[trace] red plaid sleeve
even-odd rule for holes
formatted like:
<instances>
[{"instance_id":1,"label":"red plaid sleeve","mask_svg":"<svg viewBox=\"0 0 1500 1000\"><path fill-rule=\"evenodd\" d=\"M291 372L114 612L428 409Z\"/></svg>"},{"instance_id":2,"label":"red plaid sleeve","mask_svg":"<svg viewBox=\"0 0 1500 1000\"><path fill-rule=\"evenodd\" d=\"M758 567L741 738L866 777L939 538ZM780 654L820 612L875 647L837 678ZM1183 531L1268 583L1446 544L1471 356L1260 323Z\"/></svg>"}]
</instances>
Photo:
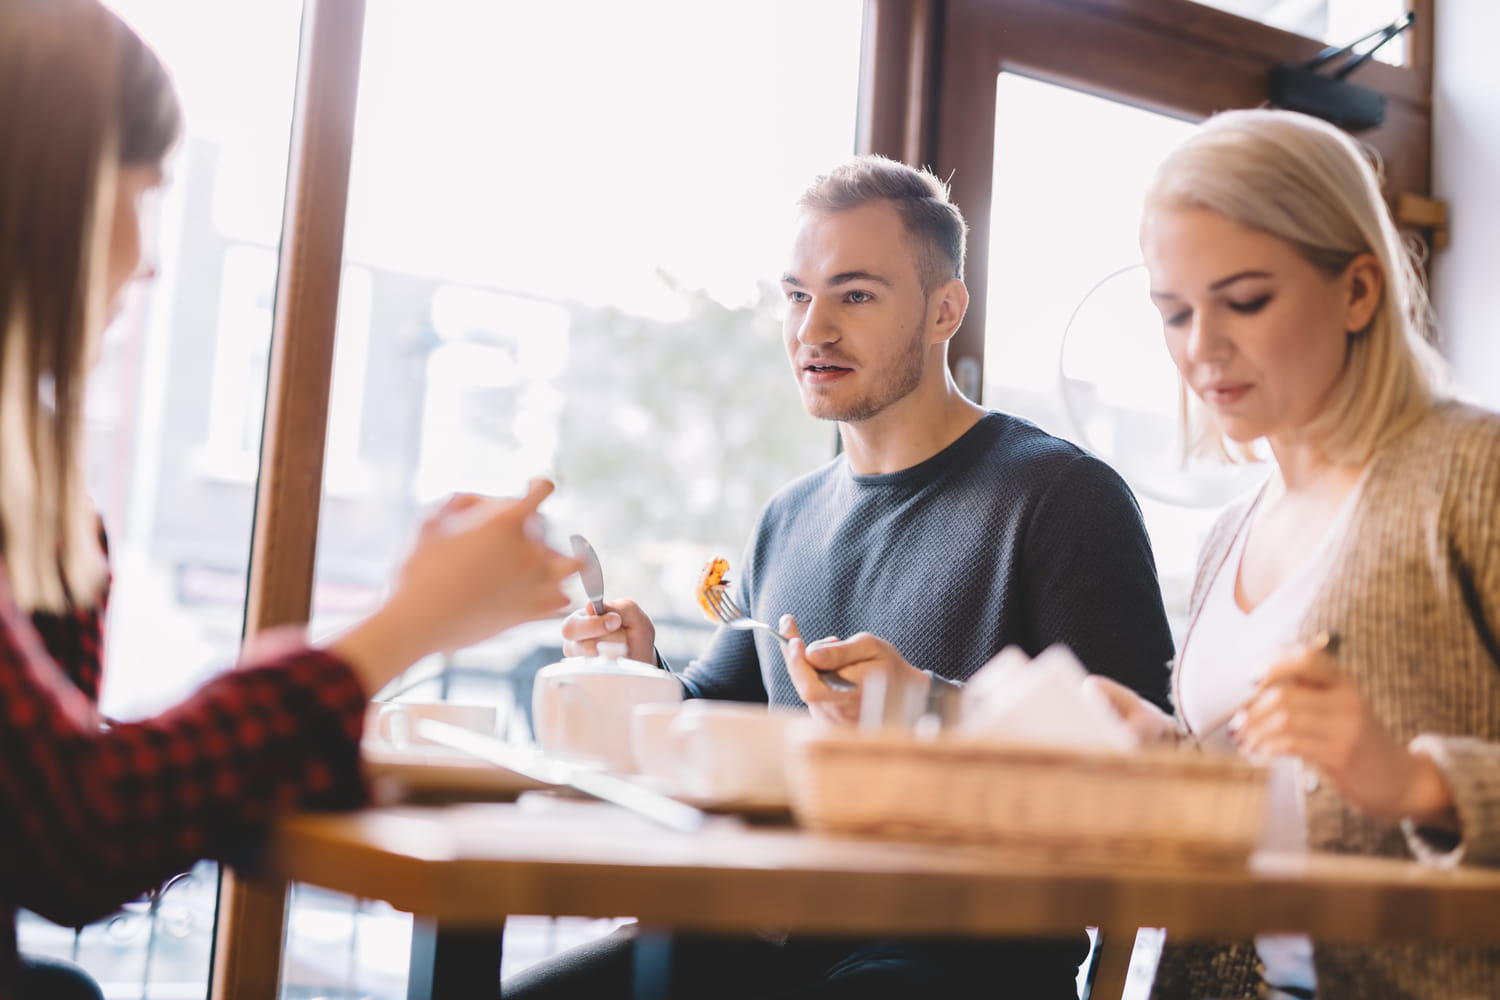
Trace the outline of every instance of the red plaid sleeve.
<instances>
[{"instance_id":1,"label":"red plaid sleeve","mask_svg":"<svg viewBox=\"0 0 1500 1000\"><path fill-rule=\"evenodd\" d=\"M5 907L24 906L61 923L78 924L102 915L201 858L243 858L277 814L296 808L354 807L366 800L357 751L367 696L349 667L325 653L302 647L218 676L177 707L146 721L103 727L92 702L98 675L99 614L74 617L77 632L69 635L62 619L48 623L45 635L17 608L0 573L0 876Z\"/></svg>"}]
</instances>

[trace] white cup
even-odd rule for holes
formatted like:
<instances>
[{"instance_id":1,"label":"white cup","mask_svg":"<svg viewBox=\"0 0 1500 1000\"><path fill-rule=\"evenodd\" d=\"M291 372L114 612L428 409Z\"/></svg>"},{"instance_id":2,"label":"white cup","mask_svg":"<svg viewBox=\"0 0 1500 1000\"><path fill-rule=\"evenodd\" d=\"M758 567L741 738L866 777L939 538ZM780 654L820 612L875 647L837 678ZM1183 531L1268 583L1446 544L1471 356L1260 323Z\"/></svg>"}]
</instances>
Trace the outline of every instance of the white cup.
<instances>
[{"instance_id":1,"label":"white cup","mask_svg":"<svg viewBox=\"0 0 1500 1000\"><path fill-rule=\"evenodd\" d=\"M670 794L682 791L677 776L677 761L683 752L670 726L687 704L695 703L689 701L681 704L651 703L634 706L630 719L629 733L635 772L651 778L663 786Z\"/></svg>"},{"instance_id":2,"label":"white cup","mask_svg":"<svg viewBox=\"0 0 1500 1000\"><path fill-rule=\"evenodd\" d=\"M703 799L723 801L782 801L787 797L786 742L791 728L805 721L804 713L749 703L693 699L678 706L642 706L635 708L631 722L632 746L640 771L676 792Z\"/></svg>"},{"instance_id":3,"label":"white cup","mask_svg":"<svg viewBox=\"0 0 1500 1000\"><path fill-rule=\"evenodd\" d=\"M374 742L396 749L406 749L413 746L432 746L437 745L421 736L416 725L420 719L431 719L487 734L496 733L499 713L495 706L446 702L397 702L372 703L366 718L366 735Z\"/></svg>"}]
</instances>

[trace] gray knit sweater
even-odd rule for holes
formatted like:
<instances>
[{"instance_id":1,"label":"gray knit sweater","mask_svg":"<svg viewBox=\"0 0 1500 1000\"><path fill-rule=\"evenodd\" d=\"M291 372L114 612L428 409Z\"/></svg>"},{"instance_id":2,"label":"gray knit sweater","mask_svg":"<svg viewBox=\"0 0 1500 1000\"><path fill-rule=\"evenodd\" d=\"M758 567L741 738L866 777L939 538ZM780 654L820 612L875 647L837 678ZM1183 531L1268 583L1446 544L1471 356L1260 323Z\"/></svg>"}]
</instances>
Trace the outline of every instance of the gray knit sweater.
<instances>
[{"instance_id":1,"label":"gray knit sweater","mask_svg":"<svg viewBox=\"0 0 1500 1000\"><path fill-rule=\"evenodd\" d=\"M1172 641L1164 613L1151 549L1135 499L1119 476L1100 460L1018 418L991 411L949 447L916 466L886 475L854 475L843 455L778 492L763 511L744 559L730 574L737 601L758 619L774 624L782 613L793 613L807 639L868 631L893 644L910 664L951 681L963 682L1005 646L1017 645L1033 656L1055 642L1067 644L1089 669L1112 677L1164 706ZM685 672L684 680L692 696L801 706L774 636L721 629L704 655Z\"/></svg>"},{"instance_id":2,"label":"gray knit sweater","mask_svg":"<svg viewBox=\"0 0 1500 1000\"><path fill-rule=\"evenodd\" d=\"M1403 744L1417 736L1437 761L1456 800L1463 833L1456 845L1426 838L1418 831L1370 818L1344 802L1326 780L1304 794L1311 850L1417 858L1436 864L1500 865L1500 535L1500 415L1451 402L1436 405L1426 418L1377 452L1342 545L1300 628L1304 638L1326 630L1340 635L1339 663L1354 676L1378 719ZM1500 951L1392 943L1377 948L1319 944L1314 951L1320 998L1447 1000L1500 997ZM1206 981L1204 958L1226 969L1235 964L1226 952L1210 957L1195 948L1164 954L1153 997L1246 996L1246 982ZM1210 536L1201 558L1192 604L1193 617L1248 513L1248 502L1225 513Z\"/></svg>"}]
</instances>

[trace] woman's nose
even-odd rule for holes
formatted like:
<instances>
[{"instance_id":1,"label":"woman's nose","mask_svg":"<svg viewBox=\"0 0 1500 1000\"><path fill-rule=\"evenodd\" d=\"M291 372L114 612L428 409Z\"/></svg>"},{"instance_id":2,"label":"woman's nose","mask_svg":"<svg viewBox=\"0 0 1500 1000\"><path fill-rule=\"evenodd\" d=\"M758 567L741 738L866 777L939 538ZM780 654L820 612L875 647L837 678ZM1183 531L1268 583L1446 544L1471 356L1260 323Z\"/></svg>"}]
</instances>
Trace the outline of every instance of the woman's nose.
<instances>
[{"instance_id":1,"label":"woman's nose","mask_svg":"<svg viewBox=\"0 0 1500 1000\"><path fill-rule=\"evenodd\" d=\"M1185 357L1191 361L1213 361L1223 356L1226 343L1216 322L1203 311L1194 312L1185 345Z\"/></svg>"}]
</instances>

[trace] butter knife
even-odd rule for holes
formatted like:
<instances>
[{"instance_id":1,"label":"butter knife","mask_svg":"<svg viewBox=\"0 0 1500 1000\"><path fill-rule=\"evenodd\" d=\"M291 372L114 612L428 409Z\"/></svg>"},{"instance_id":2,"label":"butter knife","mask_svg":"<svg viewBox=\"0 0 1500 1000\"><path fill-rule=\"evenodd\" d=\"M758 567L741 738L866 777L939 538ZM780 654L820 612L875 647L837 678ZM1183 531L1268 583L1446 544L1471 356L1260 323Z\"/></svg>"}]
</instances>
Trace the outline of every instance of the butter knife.
<instances>
[{"instance_id":1,"label":"butter knife","mask_svg":"<svg viewBox=\"0 0 1500 1000\"><path fill-rule=\"evenodd\" d=\"M575 767L567 762L541 752L503 742L495 737L433 719L420 719L417 726L418 733L431 742L462 751L489 763L544 784L567 786L593 797L621 806L668 828L684 832L695 832L705 823L706 815L703 811L614 774Z\"/></svg>"},{"instance_id":2,"label":"butter knife","mask_svg":"<svg viewBox=\"0 0 1500 1000\"><path fill-rule=\"evenodd\" d=\"M593 548L583 536L574 533L570 539L574 555L584 564L578 571L593 612L597 616L603 616L606 612L604 601L604 585L601 565Z\"/></svg>"}]
</instances>

